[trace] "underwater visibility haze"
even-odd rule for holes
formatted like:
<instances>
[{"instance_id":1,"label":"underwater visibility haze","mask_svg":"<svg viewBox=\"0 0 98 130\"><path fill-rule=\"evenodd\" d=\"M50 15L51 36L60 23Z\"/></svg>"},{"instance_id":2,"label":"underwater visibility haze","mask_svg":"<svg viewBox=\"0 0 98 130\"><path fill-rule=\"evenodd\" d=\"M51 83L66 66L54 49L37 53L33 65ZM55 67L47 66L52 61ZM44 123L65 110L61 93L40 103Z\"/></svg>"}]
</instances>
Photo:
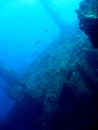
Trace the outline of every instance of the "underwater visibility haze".
<instances>
[{"instance_id":1,"label":"underwater visibility haze","mask_svg":"<svg viewBox=\"0 0 98 130\"><path fill-rule=\"evenodd\" d=\"M98 130L98 1L96 0L4 0L0 0L0 130Z\"/></svg>"}]
</instances>

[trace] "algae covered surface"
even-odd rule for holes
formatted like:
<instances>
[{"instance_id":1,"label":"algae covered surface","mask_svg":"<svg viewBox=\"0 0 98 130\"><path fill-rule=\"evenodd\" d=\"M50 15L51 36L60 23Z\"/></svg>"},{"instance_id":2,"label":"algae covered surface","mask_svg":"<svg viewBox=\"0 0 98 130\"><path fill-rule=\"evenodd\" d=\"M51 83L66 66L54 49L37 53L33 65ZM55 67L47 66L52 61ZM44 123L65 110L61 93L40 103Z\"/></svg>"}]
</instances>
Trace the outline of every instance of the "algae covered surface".
<instances>
[{"instance_id":1,"label":"algae covered surface","mask_svg":"<svg viewBox=\"0 0 98 130\"><path fill-rule=\"evenodd\" d=\"M31 112L31 116L35 115L32 120L32 125L30 125L36 129L57 129L64 128L68 129L72 127L76 127L74 128L78 130L81 125L76 123L72 123L72 120L74 120L79 123L81 122L84 124L82 128L86 127L86 122L84 122L85 117L88 122L89 120L88 115L88 114L87 114L79 119L78 118L77 113L81 116L80 112L81 113L84 114L84 113L88 112L87 106L84 105L88 103L91 107L89 111L91 114L89 112L89 117L90 116L93 118L94 115L94 119L97 115L95 115L97 111L96 105L97 101L91 102L90 104L90 99L96 100L97 93L98 80L97 77L98 76L97 69L98 52L92 48L91 44L85 34L80 31L77 25L69 30L69 32L71 31L71 35L69 33L66 38L66 34L61 33L61 35L58 40L55 41L54 45L50 45L36 60L36 61L26 68L23 74L19 78L21 82L20 86L16 87L10 87L6 88L6 90L11 97L15 98L16 101L24 107L27 111ZM73 125L72 126L66 125L66 115L64 118L64 115L59 113L61 110L65 115L70 112L71 110L73 114L76 114L76 118L70 117L72 119L67 121L70 123ZM74 98L72 102L71 99L71 94L70 96L70 100L68 96L70 93L71 92ZM63 104L64 106L63 107L59 100L63 100ZM70 105L69 106L66 102L67 99L68 100ZM64 99L61 99L62 96L67 96ZM59 121L57 127L54 124ZM33 111L33 110L35 106L37 111ZM92 109L94 109L94 114L93 113L92 115ZM61 94L64 90L65 88L65 93ZM92 95L96 95L94 98ZM60 117L56 115L60 114ZM66 94L67 90L68 91L67 95ZM78 110L76 113L76 109L78 109ZM81 109L79 108L81 105ZM68 107L68 109L64 108ZM39 113L38 115L38 111L40 111ZM57 119L58 121L56 121L56 117ZM76 104L73 103L76 102ZM75 101L78 100L77 102ZM83 111L81 110L84 109Z\"/></svg>"}]
</instances>

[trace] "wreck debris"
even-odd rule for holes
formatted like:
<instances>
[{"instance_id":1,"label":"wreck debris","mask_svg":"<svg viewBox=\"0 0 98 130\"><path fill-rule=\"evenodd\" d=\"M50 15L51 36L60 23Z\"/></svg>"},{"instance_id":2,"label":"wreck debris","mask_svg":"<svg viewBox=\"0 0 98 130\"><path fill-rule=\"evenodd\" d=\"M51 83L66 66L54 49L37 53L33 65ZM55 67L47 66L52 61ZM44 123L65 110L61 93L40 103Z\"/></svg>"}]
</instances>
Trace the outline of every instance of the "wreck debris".
<instances>
[{"instance_id":1,"label":"wreck debris","mask_svg":"<svg viewBox=\"0 0 98 130\"><path fill-rule=\"evenodd\" d=\"M81 1L79 7L80 8L76 10L80 23L79 22L80 29L84 31L88 36L91 42L95 48L98 48L98 1L96 0L83 0L85 1Z\"/></svg>"}]
</instances>

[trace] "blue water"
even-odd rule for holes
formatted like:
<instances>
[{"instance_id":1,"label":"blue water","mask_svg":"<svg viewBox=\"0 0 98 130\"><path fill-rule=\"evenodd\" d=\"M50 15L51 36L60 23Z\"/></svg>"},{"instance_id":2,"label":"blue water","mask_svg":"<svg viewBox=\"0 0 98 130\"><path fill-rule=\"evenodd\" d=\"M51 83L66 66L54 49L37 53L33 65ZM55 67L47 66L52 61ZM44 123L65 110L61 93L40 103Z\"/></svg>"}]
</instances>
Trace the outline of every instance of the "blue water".
<instances>
[{"instance_id":1,"label":"blue water","mask_svg":"<svg viewBox=\"0 0 98 130\"><path fill-rule=\"evenodd\" d=\"M5 6L1 9L0 14L0 35L1 33L0 40L1 47L0 50L1 54L0 57L3 62L16 71L21 71L25 65L27 65L32 60L36 58L38 54L40 54L45 47L46 47L57 37L59 28L56 26L54 22L49 15L42 6L39 2L35 1L25 0L26 1L19 0L21 1L15 1L7 3L7 6L5 3ZM47 32L44 30L48 30ZM45 15L45 19L44 17Z\"/></svg>"},{"instance_id":2,"label":"blue water","mask_svg":"<svg viewBox=\"0 0 98 130\"><path fill-rule=\"evenodd\" d=\"M0 58L5 64L16 71L21 71L25 66L26 65L34 59L50 44L56 39L58 38L59 34L59 28L54 21L45 8L40 3L38 0L13 0L15 1L9 0L4 1L6 2L0 2L2 6L0 10ZM65 1L62 0L58 1L54 0L55 1L49 1L49 3L55 11L56 9L56 13L61 16L61 20L62 18L66 24L72 24L77 19L74 11L78 6L78 4L79 0L78 1L72 0L63 2Z\"/></svg>"},{"instance_id":3,"label":"blue water","mask_svg":"<svg viewBox=\"0 0 98 130\"><path fill-rule=\"evenodd\" d=\"M8 97L3 89L0 88L0 121L2 121L8 113L13 107L15 105L15 101ZM0 85L1 85L1 84L0 83Z\"/></svg>"}]
</instances>

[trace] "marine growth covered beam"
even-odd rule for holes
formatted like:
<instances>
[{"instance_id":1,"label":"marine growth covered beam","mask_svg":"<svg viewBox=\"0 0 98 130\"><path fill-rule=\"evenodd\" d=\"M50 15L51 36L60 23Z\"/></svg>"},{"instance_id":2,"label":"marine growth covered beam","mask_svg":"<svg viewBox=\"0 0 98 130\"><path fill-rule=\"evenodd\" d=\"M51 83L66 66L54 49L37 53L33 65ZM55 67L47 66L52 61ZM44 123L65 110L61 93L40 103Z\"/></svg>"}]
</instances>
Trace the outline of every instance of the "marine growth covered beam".
<instances>
[{"instance_id":1,"label":"marine growth covered beam","mask_svg":"<svg viewBox=\"0 0 98 130\"><path fill-rule=\"evenodd\" d=\"M25 90L25 84L22 83L15 72L10 69L3 63L1 63L0 66L0 77L5 81L7 85L4 87L3 88L11 98L15 99L16 101L20 100L21 95L23 95L23 93ZM0 87L2 87L1 85Z\"/></svg>"}]
</instances>

